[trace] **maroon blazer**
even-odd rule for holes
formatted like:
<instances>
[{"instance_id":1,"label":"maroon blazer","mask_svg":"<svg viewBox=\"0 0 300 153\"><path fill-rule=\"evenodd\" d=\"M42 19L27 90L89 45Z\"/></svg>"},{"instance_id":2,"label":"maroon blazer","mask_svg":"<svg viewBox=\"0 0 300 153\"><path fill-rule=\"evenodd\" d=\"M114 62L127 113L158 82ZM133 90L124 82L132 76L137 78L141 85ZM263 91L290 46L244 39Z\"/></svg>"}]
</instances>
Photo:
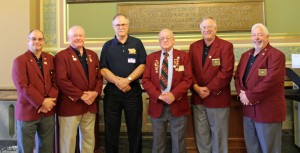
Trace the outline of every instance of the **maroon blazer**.
<instances>
[{"instance_id":1,"label":"maroon blazer","mask_svg":"<svg viewBox=\"0 0 300 153\"><path fill-rule=\"evenodd\" d=\"M231 98L231 94L230 83L232 78L234 67L234 60L233 45L229 42L221 39L216 36L215 40L212 44L209 52L206 59L204 67L202 64L202 60L204 44L205 43L203 39L195 42L190 45L189 52L193 68L193 76L194 74L193 85L197 84L200 86L206 86L210 91L210 95L203 100L193 89L192 92L192 104L197 105L202 104L206 107L213 108L222 108L230 106Z\"/></svg>"},{"instance_id":2,"label":"maroon blazer","mask_svg":"<svg viewBox=\"0 0 300 153\"><path fill-rule=\"evenodd\" d=\"M243 115L249 117L256 122L262 122L266 123L271 122L281 122L285 120L286 114L286 105L284 93L285 62L285 55L281 52L268 44L257 56L257 58L248 74L244 85L242 79L245 72L250 55L253 53L253 49L250 50L242 54L241 58L236 71L234 78L235 82L235 86L238 94L240 93L240 89L246 91L246 95L249 100L253 105L243 106Z\"/></svg>"},{"instance_id":3,"label":"maroon blazer","mask_svg":"<svg viewBox=\"0 0 300 153\"><path fill-rule=\"evenodd\" d=\"M178 116L187 115L191 113L190 107L188 101L187 92L191 86L192 80L192 72L191 65L188 53L174 49L173 50L173 73L171 91L170 91L175 97L175 101L170 105L172 114L174 116ZM163 102L160 100L158 98L161 93L161 87L159 81L160 81L159 77L159 73L160 69L159 68L160 64L161 50L150 54L147 56L146 63L146 67L143 75L142 84L144 88L148 94L150 98L149 103L149 108L148 113L151 117L155 118L159 118L161 115L163 106ZM176 57L180 57L178 62L178 66L184 66L184 70L180 71L176 70L174 62L179 58Z\"/></svg>"},{"instance_id":4,"label":"maroon blazer","mask_svg":"<svg viewBox=\"0 0 300 153\"><path fill-rule=\"evenodd\" d=\"M38 110L41 106L45 98L46 97L57 98L58 94L58 91L55 80L54 67L54 59L52 55L42 52L41 56L43 64L43 68L44 76L43 76L37 63L30 50L21 55L16 58L13 63L12 74L12 78L17 90L18 96L16 105L15 118L22 121L32 121L40 119L43 116L49 116L54 114L54 109L47 113L38 113Z\"/></svg>"},{"instance_id":5,"label":"maroon blazer","mask_svg":"<svg viewBox=\"0 0 300 153\"><path fill-rule=\"evenodd\" d=\"M83 114L87 112L96 113L98 112L97 103L96 105L97 99L95 101L92 105L88 105L83 102L80 98L83 94L84 91L97 91L100 97L102 90L103 81L102 77L100 73L99 63L99 59L96 53L88 49L86 49L87 60L88 64L88 74L89 78L87 78L84 70L81 63L76 54L71 47L69 47L57 53L55 57L56 69L56 75L58 87L60 91L58 102L58 107L57 112L59 116L70 116L79 115Z\"/></svg>"}]
</instances>

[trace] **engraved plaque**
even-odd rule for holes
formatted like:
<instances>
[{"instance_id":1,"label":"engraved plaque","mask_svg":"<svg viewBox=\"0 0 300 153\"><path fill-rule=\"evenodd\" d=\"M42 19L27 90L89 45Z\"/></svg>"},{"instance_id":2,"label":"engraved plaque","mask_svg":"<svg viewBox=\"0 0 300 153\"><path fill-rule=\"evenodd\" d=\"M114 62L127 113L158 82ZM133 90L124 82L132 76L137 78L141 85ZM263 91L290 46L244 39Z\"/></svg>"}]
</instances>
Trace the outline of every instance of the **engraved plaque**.
<instances>
[{"instance_id":1,"label":"engraved plaque","mask_svg":"<svg viewBox=\"0 0 300 153\"><path fill-rule=\"evenodd\" d=\"M66 0L67 3L82 3L97 2L138 2L153 1L163 1L161 0ZM230 2L245 1L263 1L261 0L201 0L201 1L216 2ZM162 0L165 1L183 1L181 0ZM200 0L188 0L191 1L198 1Z\"/></svg>"},{"instance_id":2,"label":"engraved plaque","mask_svg":"<svg viewBox=\"0 0 300 153\"><path fill-rule=\"evenodd\" d=\"M238 2L218 2L210 3L212 2L182 3L122 3L118 4L118 12L124 14L129 18L130 22L129 33L138 33L159 32L163 28L169 28L175 32L192 32L199 31L199 24L202 18L206 16L210 16L216 19L218 27L218 31L249 31L253 24L258 23L264 23L264 2L262 0L258 1Z\"/></svg>"}]
</instances>

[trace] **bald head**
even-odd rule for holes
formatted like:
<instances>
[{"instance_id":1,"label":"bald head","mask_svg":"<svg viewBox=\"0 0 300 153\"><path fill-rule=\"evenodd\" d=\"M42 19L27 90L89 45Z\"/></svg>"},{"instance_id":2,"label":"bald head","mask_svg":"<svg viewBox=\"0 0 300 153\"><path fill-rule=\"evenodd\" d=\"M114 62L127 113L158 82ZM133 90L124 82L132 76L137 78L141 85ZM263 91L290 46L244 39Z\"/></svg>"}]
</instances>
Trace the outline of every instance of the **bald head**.
<instances>
[{"instance_id":1,"label":"bald head","mask_svg":"<svg viewBox=\"0 0 300 153\"><path fill-rule=\"evenodd\" d=\"M31 31L30 32L28 36L29 39L31 39L31 37L34 33L38 33L42 35L42 38L44 38L44 34L41 30L35 29Z\"/></svg>"},{"instance_id":2,"label":"bald head","mask_svg":"<svg viewBox=\"0 0 300 153\"><path fill-rule=\"evenodd\" d=\"M169 51L173 48L175 40L173 32L169 29L162 29L159 34L159 38L160 46L163 51Z\"/></svg>"},{"instance_id":3,"label":"bald head","mask_svg":"<svg viewBox=\"0 0 300 153\"><path fill-rule=\"evenodd\" d=\"M76 25L74 26L73 26L69 29L68 34L68 39L71 46L76 49L80 51L82 51L85 41L85 32L83 28L83 27Z\"/></svg>"}]
</instances>

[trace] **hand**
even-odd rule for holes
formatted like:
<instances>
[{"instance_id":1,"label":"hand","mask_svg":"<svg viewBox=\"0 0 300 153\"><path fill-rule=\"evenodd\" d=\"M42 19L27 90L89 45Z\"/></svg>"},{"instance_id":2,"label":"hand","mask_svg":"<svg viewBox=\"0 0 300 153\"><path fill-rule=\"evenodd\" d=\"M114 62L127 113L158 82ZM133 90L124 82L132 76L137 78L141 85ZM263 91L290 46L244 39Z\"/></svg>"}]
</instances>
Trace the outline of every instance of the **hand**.
<instances>
[{"instance_id":1,"label":"hand","mask_svg":"<svg viewBox=\"0 0 300 153\"><path fill-rule=\"evenodd\" d=\"M85 92L84 92L80 99L84 101L86 101L88 98L88 94Z\"/></svg>"},{"instance_id":2,"label":"hand","mask_svg":"<svg viewBox=\"0 0 300 153\"><path fill-rule=\"evenodd\" d=\"M48 110L43 106L42 106L38 109L38 113L48 113Z\"/></svg>"},{"instance_id":3,"label":"hand","mask_svg":"<svg viewBox=\"0 0 300 153\"><path fill-rule=\"evenodd\" d=\"M129 84L128 86L127 86L121 90L124 92L129 92L127 91L131 90L131 88Z\"/></svg>"},{"instance_id":4,"label":"hand","mask_svg":"<svg viewBox=\"0 0 300 153\"><path fill-rule=\"evenodd\" d=\"M52 110L52 109L56 104L55 105L56 98L45 98L43 102L41 107L45 110L47 110L47 112Z\"/></svg>"},{"instance_id":5,"label":"hand","mask_svg":"<svg viewBox=\"0 0 300 153\"><path fill-rule=\"evenodd\" d=\"M168 104L172 104L175 100L175 96L170 92L164 92L166 93L162 93L158 98Z\"/></svg>"},{"instance_id":6,"label":"hand","mask_svg":"<svg viewBox=\"0 0 300 153\"><path fill-rule=\"evenodd\" d=\"M115 85L119 88L118 89L124 92L126 92L130 90L131 90L131 88L129 84L130 84L130 82L127 78L117 77L119 79L118 83L117 81Z\"/></svg>"},{"instance_id":7,"label":"hand","mask_svg":"<svg viewBox=\"0 0 300 153\"><path fill-rule=\"evenodd\" d=\"M194 89L202 99L203 99L209 96L210 94L210 92L208 88L206 87L201 87L197 85L194 85Z\"/></svg>"},{"instance_id":8,"label":"hand","mask_svg":"<svg viewBox=\"0 0 300 153\"><path fill-rule=\"evenodd\" d=\"M90 105L94 102L98 95L98 92L94 91L85 91L82 97L84 97L84 100L83 101L88 105Z\"/></svg>"},{"instance_id":9,"label":"hand","mask_svg":"<svg viewBox=\"0 0 300 153\"><path fill-rule=\"evenodd\" d=\"M244 105L252 105L247 97L245 93L245 91L241 90L239 91L241 91L239 95L240 99L240 100L243 104Z\"/></svg>"}]
</instances>

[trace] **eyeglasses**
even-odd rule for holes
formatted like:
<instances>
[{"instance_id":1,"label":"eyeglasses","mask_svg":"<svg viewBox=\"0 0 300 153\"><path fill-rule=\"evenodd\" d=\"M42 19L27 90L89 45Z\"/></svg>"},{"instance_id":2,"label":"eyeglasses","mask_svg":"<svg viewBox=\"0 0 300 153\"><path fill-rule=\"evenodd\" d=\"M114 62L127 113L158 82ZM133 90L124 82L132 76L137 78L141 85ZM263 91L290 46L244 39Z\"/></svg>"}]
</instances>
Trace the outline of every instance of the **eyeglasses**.
<instances>
[{"instance_id":1,"label":"eyeglasses","mask_svg":"<svg viewBox=\"0 0 300 153\"><path fill-rule=\"evenodd\" d=\"M82 38L85 36L82 34L75 34L71 36L73 37L71 38L78 38L76 37Z\"/></svg>"},{"instance_id":2,"label":"eyeglasses","mask_svg":"<svg viewBox=\"0 0 300 153\"><path fill-rule=\"evenodd\" d=\"M32 38L28 38L32 41L43 41L44 39L45 38L41 38L31 37Z\"/></svg>"},{"instance_id":3,"label":"eyeglasses","mask_svg":"<svg viewBox=\"0 0 300 153\"><path fill-rule=\"evenodd\" d=\"M263 37L264 35L265 34L258 33L256 34L251 34L252 37L257 37L255 36L259 37Z\"/></svg>"},{"instance_id":4,"label":"eyeglasses","mask_svg":"<svg viewBox=\"0 0 300 153\"><path fill-rule=\"evenodd\" d=\"M162 41L164 40L167 40L168 41L174 37L162 37L158 39Z\"/></svg>"},{"instance_id":5,"label":"eyeglasses","mask_svg":"<svg viewBox=\"0 0 300 153\"><path fill-rule=\"evenodd\" d=\"M113 26L120 27L124 27L128 25L129 24L116 24Z\"/></svg>"},{"instance_id":6,"label":"eyeglasses","mask_svg":"<svg viewBox=\"0 0 300 153\"><path fill-rule=\"evenodd\" d=\"M200 26L201 30L206 30L204 29L210 30L214 27L212 26Z\"/></svg>"}]
</instances>

